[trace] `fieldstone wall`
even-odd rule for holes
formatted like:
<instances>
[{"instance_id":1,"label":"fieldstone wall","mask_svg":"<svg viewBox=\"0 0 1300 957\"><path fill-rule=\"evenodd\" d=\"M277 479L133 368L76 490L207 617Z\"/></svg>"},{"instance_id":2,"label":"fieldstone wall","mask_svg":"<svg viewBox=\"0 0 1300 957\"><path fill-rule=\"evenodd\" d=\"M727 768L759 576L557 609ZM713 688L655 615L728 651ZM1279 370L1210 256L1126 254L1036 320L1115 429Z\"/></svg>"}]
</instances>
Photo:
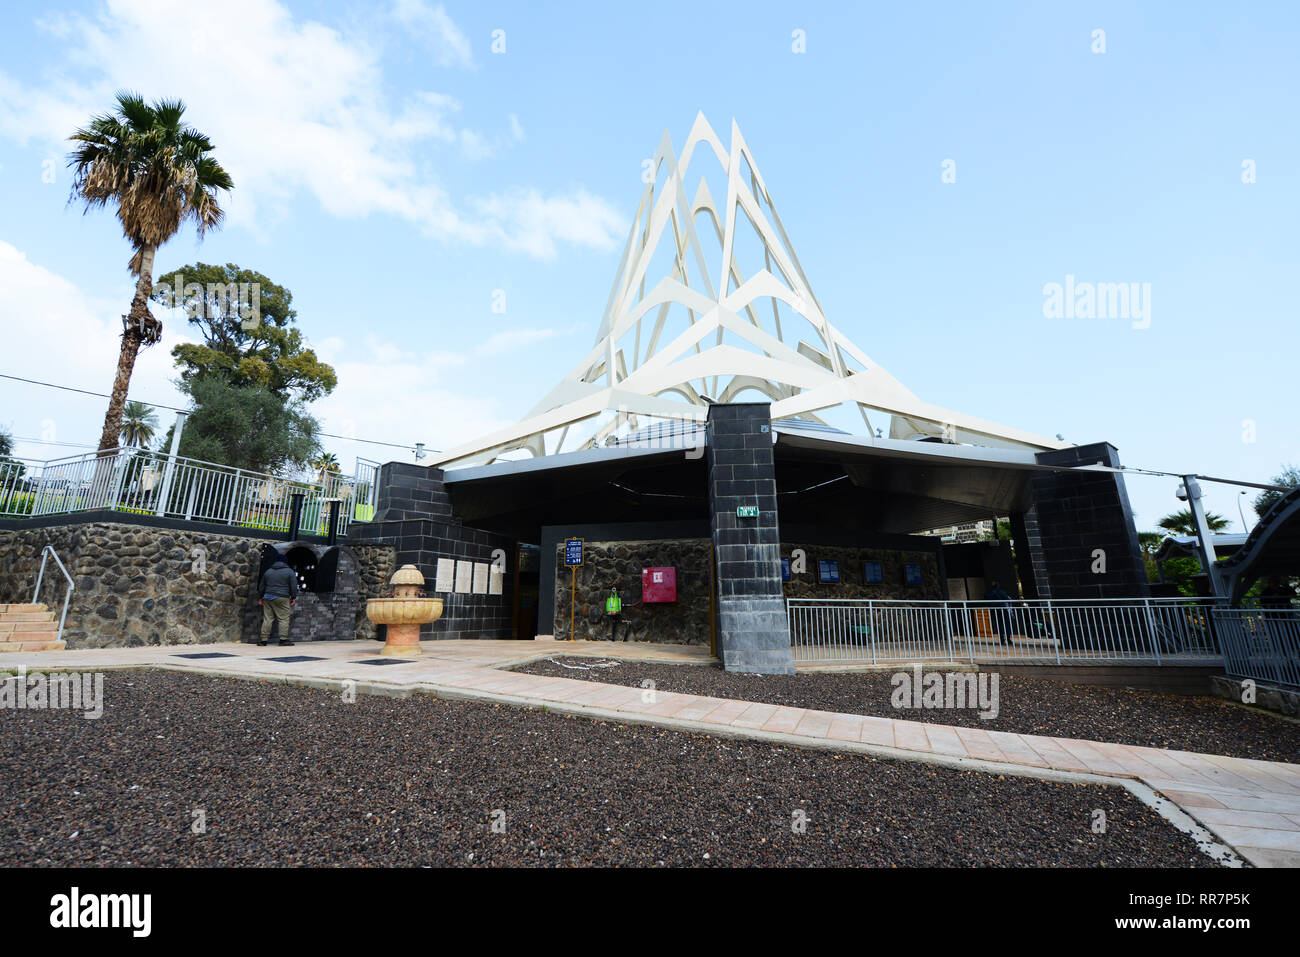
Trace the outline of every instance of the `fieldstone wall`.
<instances>
[{"instance_id":1,"label":"fieldstone wall","mask_svg":"<svg viewBox=\"0 0 1300 957\"><path fill-rule=\"evenodd\" d=\"M63 634L69 648L211 643L240 640L254 575L259 568L263 539L121 523L98 522L0 531L0 601L30 601L43 546L52 544L76 583ZM355 637L373 637L373 627L364 618L364 597L375 594L392 572L393 549L389 546L351 546L360 564L358 613L354 629ZM57 569L49 566L40 599L55 610L61 607L66 586Z\"/></svg>"},{"instance_id":2,"label":"fieldstone wall","mask_svg":"<svg viewBox=\"0 0 1300 957\"><path fill-rule=\"evenodd\" d=\"M792 558L791 580L783 583L784 596L788 598L899 599L940 600L944 598L937 559L932 551L909 551L881 548L862 548L783 543L781 549L782 558ZM836 584L823 584L818 581L818 560L835 560L839 562L840 582ZM868 561L881 561L883 582L868 584L864 581L864 563ZM922 572L922 584L918 586L905 585L905 564L919 564ZM805 571L801 573L794 570L796 548L804 552Z\"/></svg>"},{"instance_id":3,"label":"fieldstone wall","mask_svg":"<svg viewBox=\"0 0 1300 957\"><path fill-rule=\"evenodd\" d=\"M605 542L585 541L583 565L577 569L575 632L579 640L608 640L611 628L605 612L605 602L611 585L617 585L623 601L624 630L630 625L629 640L661 643L708 644L710 640L709 542L703 539ZM640 604L642 567L673 566L676 570L677 602ZM570 637L571 569L563 564L563 543L556 548L555 610L554 637L562 640Z\"/></svg>"},{"instance_id":4,"label":"fieldstone wall","mask_svg":"<svg viewBox=\"0 0 1300 957\"><path fill-rule=\"evenodd\" d=\"M1300 717L1300 691L1293 690L1256 682L1254 706L1291 717ZM1213 695L1230 701L1241 703L1243 692L1242 680L1224 675L1211 675L1210 680L1210 690Z\"/></svg>"}]
</instances>

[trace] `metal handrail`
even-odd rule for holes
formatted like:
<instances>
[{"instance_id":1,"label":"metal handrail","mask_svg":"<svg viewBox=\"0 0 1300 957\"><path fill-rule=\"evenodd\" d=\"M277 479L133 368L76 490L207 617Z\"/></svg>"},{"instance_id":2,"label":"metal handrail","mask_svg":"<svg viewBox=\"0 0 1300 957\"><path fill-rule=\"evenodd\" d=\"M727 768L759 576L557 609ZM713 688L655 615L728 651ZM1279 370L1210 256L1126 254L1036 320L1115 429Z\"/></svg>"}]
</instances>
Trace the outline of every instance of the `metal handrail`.
<instances>
[{"instance_id":1,"label":"metal handrail","mask_svg":"<svg viewBox=\"0 0 1300 957\"><path fill-rule=\"evenodd\" d=\"M37 604L48 558L53 557L59 569L67 580L68 588L66 592L59 624L56 640L61 641L71 594L75 589L75 584L72 577L51 545L46 544L42 550L42 560L31 604Z\"/></svg>"},{"instance_id":2,"label":"metal handrail","mask_svg":"<svg viewBox=\"0 0 1300 957\"><path fill-rule=\"evenodd\" d=\"M291 522L290 499L295 492L305 494L307 514L317 516L311 534L322 534L321 521L327 499L341 499L339 534L346 534L350 522L369 519L376 504L379 466L359 462L356 475L350 478L338 473L318 477L314 482L137 449L123 449L104 455L93 453L45 462L20 474L19 466L0 463L0 516L35 516L97 510L125 511L204 522L287 530ZM369 508L359 514L355 504L364 497Z\"/></svg>"},{"instance_id":3,"label":"metal handrail","mask_svg":"<svg viewBox=\"0 0 1300 957\"><path fill-rule=\"evenodd\" d=\"M1221 599L1167 598L1040 600L827 599L791 596L785 602L795 660L881 661L886 660L991 660L1011 662L1140 661L1163 665L1222 661L1211 613L1222 606Z\"/></svg>"}]
</instances>

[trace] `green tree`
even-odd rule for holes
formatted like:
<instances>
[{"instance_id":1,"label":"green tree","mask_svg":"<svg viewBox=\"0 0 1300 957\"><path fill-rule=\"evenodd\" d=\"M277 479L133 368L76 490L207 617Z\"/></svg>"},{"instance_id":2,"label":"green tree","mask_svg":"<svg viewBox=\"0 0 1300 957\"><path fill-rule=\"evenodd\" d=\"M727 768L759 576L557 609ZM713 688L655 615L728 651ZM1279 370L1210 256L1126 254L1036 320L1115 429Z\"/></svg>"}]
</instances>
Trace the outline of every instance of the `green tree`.
<instances>
[{"instance_id":1,"label":"green tree","mask_svg":"<svg viewBox=\"0 0 1300 957\"><path fill-rule=\"evenodd\" d=\"M144 403L136 401L128 401L124 408L121 436L127 447L147 447L152 441L157 431L159 423L156 415L151 407Z\"/></svg>"},{"instance_id":2,"label":"green tree","mask_svg":"<svg viewBox=\"0 0 1300 957\"><path fill-rule=\"evenodd\" d=\"M258 386L289 400L311 402L331 392L337 384L336 372L309 348L295 322L297 314L292 307L292 293L260 273L231 264L223 266L195 263L160 276L154 300L166 306L180 306L186 310L189 322L201 332L203 343L182 343L171 350L183 380L217 376L236 386Z\"/></svg>"},{"instance_id":3,"label":"green tree","mask_svg":"<svg viewBox=\"0 0 1300 957\"><path fill-rule=\"evenodd\" d=\"M180 100L160 100L148 105L137 93L119 92L115 111L95 117L69 138L76 145L68 160L74 172L70 201L80 200L87 211L114 203L124 236L135 251L127 267L136 280L136 288L126 317L115 378L99 444L100 451L117 449L122 416L134 364L140 348L157 343L163 327L148 309L156 250L178 232L185 220L194 220L200 238L209 229L219 226L224 216L216 194L234 188L231 178L210 154L214 147L205 135L182 124L185 107Z\"/></svg>"},{"instance_id":4,"label":"green tree","mask_svg":"<svg viewBox=\"0 0 1300 957\"><path fill-rule=\"evenodd\" d=\"M1281 491L1273 490L1264 490L1254 501L1254 508L1258 516L1262 518L1267 511L1286 493ZM1286 465L1281 472L1271 478L1272 484L1280 485L1292 488L1300 484L1300 468L1294 465Z\"/></svg>"},{"instance_id":5,"label":"green tree","mask_svg":"<svg viewBox=\"0 0 1300 957\"><path fill-rule=\"evenodd\" d=\"M183 387L194 403L181 435L180 452L182 456L236 467L251 471L280 473L301 470L315 458L318 451L319 424L297 400L287 402L264 387L250 385L232 386L219 377L203 377L184 382Z\"/></svg>"},{"instance_id":6,"label":"green tree","mask_svg":"<svg viewBox=\"0 0 1300 957\"><path fill-rule=\"evenodd\" d=\"M1192 513L1189 508L1166 515L1157 522L1158 527L1173 535L1195 535L1196 531ZM1206 522L1211 532L1219 532L1225 530L1229 525L1228 520L1213 512L1206 512Z\"/></svg>"},{"instance_id":7,"label":"green tree","mask_svg":"<svg viewBox=\"0 0 1300 957\"><path fill-rule=\"evenodd\" d=\"M321 452L310 463L312 468L317 470L317 479L319 483L324 483L328 475L337 475L342 471L335 454L328 452Z\"/></svg>"}]
</instances>

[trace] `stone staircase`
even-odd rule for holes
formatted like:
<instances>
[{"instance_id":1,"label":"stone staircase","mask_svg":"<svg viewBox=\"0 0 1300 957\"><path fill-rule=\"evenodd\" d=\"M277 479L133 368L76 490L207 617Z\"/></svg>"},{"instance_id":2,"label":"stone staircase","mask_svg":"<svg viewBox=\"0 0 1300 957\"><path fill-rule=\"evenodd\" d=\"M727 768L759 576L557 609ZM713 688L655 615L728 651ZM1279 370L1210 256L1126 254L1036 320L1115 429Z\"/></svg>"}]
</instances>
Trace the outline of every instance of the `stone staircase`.
<instances>
[{"instance_id":1,"label":"stone staircase","mask_svg":"<svg viewBox=\"0 0 1300 957\"><path fill-rule=\"evenodd\" d=\"M0 652L64 650L67 642L58 639L58 621L45 604L0 604Z\"/></svg>"}]
</instances>

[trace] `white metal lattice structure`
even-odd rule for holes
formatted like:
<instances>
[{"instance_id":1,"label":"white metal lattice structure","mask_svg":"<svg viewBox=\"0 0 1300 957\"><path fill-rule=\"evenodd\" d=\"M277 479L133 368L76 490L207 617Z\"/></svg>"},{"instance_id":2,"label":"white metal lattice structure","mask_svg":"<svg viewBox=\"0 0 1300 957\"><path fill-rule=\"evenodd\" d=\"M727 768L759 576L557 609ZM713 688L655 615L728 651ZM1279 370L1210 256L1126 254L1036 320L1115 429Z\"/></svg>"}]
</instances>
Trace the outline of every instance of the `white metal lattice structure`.
<instances>
[{"instance_id":1,"label":"white metal lattice structure","mask_svg":"<svg viewBox=\"0 0 1300 957\"><path fill-rule=\"evenodd\" d=\"M601 445L657 420L704 421L709 402L745 401L747 392L772 403L773 421L800 419L818 422L833 407L857 408L870 438L887 423L891 439L937 436L948 441L999 448L1050 449L1068 444L925 403L865 354L827 320L789 240L749 148L733 120L728 152L701 112L678 156L666 130L651 163L649 177L592 350L521 422L426 460L433 465L478 465L521 454L537 456ZM720 165L726 181L726 199L719 207L702 173L689 201L686 186L693 162L706 166L713 160Z\"/></svg>"}]
</instances>

